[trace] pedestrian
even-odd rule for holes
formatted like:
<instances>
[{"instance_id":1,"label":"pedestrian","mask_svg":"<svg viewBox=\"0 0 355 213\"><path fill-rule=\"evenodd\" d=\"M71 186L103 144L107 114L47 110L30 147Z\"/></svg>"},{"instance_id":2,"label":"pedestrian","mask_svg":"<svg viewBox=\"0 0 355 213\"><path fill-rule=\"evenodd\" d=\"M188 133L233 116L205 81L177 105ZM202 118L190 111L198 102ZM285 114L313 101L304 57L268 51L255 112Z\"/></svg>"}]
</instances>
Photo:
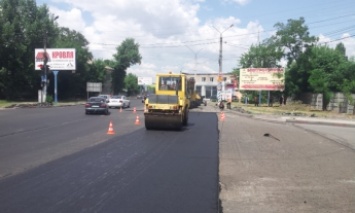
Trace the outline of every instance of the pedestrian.
<instances>
[{"instance_id":1,"label":"pedestrian","mask_svg":"<svg viewBox=\"0 0 355 213\"><path fill-rule=\"evenodd\" d=\"M254 105L257 106L259 105L259 101L257 96L255 96L254 99Z\"/></svg>"}]
</instances>

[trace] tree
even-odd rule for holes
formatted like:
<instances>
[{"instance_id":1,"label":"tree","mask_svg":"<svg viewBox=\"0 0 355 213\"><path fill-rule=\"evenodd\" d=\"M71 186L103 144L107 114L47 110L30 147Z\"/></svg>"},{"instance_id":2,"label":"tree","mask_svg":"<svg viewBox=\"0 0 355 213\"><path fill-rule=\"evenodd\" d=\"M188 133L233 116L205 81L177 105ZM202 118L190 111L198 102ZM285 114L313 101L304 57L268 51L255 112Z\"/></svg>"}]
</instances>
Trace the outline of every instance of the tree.
<instances>
[{"instance_id":1,"label":"tree","mask_svg":"<svg viewBox=\"0 0 355 213\"><path fill-rule=\"evenodd\" d=\"M343 43L338 43L336 46L335 50L338 51L342 56L343 54L343 56L347 61L346 50L346 49Z\"/></svg>"},{"instance_id":2,"label":"tree","mask_svg":"<svg viewBox=\"0 0 355 213\"><path fill-rule=\"evenodd\" d=\"M341 90L344 94L345 96L350 102L354 107L353 113L355 116L355 101L353 97L352 96L353 93L355 93L355 60L349 60L347 63L348 65L343 74L344 77L342 82L341 85Z\"/></svg>"},{"instance_id":3,"label":"tree","mask_svg":"<svg viewBox=\"0 0 355 213\"><path fill-rule=\"evenodd\" d=\"M332 92L337 91L341 91L344 78L347 76L344 76L345 72L348 68L348 64L342 54L338 50L332 49L326 46L317 46L312 49L311 54L309 58L310 64L310 76L308 80L309 83L314 92L321 93L323 94L323 105L322 109L325 110L331 98Z\"/></svg>"},{"instance_id":4,"label":"tree","mask_svg":"<svg viewBox=\"0 0 355 213\"><path fill-rule=\"evenodd\" d=\"M252 45L247 53L242 54L239 64L244 68L254 67L263 68L269 68L278 67L278 63L282 57L282 53L280 48L275 45L274 43L270 43L267 41L268 43L265 43L257 45Z\"/></svg>"},{"instance_id":5,"label":"tree","mask_svg":"<svg viewBox=\"0 0 355 213\"><path fill-rule=\"evenodd\" d=\"M309 53L309 49L313 47L312 46L318 39L317 37L311 36L306 25L303 17L301 17L297 20L289 19L286 24L278 22L274 26L277 31L275 36L271 37L271 39L280 49L281 47L287 62L287 67L285 75L285 91L284 89L285 101L287 98L287 96L293 95L297 96L303 92L309 90L308 78L309 76L309 71L306 67L308 66L307 57L305 56ZM301 63L305 63L304 65Z\"/></svg>"},{"instance_id":6,"label":"tree","mask_svg":"<svg viewBox=\"0 0 355 213\"><path fill-rule=\"evenodd\" d=\"M141 63L141 58L142 58L139 52L139 45L133 41L135 40L131 38L128 38L121 43L121 45L116 48L117 52L114 56L114 62L113 60L114 65L113 67L114 69L112 73L112 87L114 93L117 94L122 91L122 90L124 86L124 81L126 74L126 70L131 66L138 63Z\"/></svg>"},{"instance_id":7,"label":"tree","mask_svg":"<svg viewBox=\"0 0 355 213\"><path fill-rule=\"evenodd\" d=\"M308 28L305 24L305 21L303 17L301 17L297 20L289 19L287 24L281 23L277 23L273 26L277 29L276 35L272 37L272 41L280 47L284 48L283 51L288 62L288 66L290 65L298 59L305 49L306 49L311 45L318 40L316 37L310 35Z\"/></svg>"},{"instance_id":8,"label":"tree","mask_svg":"<svg viewBox=\"0 0 355 213\"><path fill-rule=\"evenodd\" d=\"M34 48L43 48L44 42L48 41L47 39L47 35L55 34L56 28L55 20L46 5L37 8L35 0L1 0L0 3L1 12L0 17L0 97L8 99L27 99L35 97L40 86L40 73L35 71L33 57L34 59Z\"/></svg>"},{"instance_id":9,"label":"tree","mask_svg":"<svg viewBox=\"0 0 355 213\"><path fill-rule=\"evenodd\" d=\"M127 95L130 96L134 94L137 94L139 91L138 81L138 77L135 75L131 73L130 73L125 77L124 84L125 82L125 87L127 90Z\"/></svg>"}]
</instances>

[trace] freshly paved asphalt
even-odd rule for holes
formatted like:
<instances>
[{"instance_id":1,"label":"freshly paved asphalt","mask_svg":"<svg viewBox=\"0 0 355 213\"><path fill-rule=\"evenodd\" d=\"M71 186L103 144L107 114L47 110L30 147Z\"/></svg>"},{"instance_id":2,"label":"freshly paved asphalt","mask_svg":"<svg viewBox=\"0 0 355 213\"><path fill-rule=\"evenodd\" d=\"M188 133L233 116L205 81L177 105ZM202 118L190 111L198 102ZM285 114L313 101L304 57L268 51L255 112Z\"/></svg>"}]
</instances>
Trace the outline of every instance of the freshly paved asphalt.
<instances>
[{"instance_id":1,"label":"freshly paved asphalt","mask_svg":"<svg viewBox=\"0 0 355 213\"><path fill-rule=\"evenodd\" d=\"M183 131L146 131L143 126L135 126L132 111L119 112L113 109L110 116L85 116L82 107L74 107L70 110L76 112L65 115L65 108L59 110L47 109L42 112L47 118L44 124L30 125L35 113L42 113L38 109L18 111L25 115L25 126L31 130L23 131L20 123L9 120L13 129L7 129L14 134L6 134L2 132L1 142L9 146L19 144L25 145L31 150L30 141L32 136L43 144L50 143L49 147L56 145L49 153L54 153L64 143L71 147L79 142L90 141L89 146L55 159L49 159L48 163L28 169L20 173L5 177L0 180L0 213L33 212L39 213L62 212L122 212L126 213L147 212L192 212L218 212L219 205L218 198L218 122L215 113L207 113L191 112L189 124ZM109 139L99 143L93 143L87 137L81 138L85 131L94 140L94 134ZM116 135L106 135L109 120L114 122ZM48 136L57 134L61 136L53 144ZM53 123L55 117L54 113L64 119ZM40 158L42 154L34 156L28 156L28 160ZM65 122L69 117L76 122ZM76 132L78 138L71 139Z\"/></svg>"}]
</instances>

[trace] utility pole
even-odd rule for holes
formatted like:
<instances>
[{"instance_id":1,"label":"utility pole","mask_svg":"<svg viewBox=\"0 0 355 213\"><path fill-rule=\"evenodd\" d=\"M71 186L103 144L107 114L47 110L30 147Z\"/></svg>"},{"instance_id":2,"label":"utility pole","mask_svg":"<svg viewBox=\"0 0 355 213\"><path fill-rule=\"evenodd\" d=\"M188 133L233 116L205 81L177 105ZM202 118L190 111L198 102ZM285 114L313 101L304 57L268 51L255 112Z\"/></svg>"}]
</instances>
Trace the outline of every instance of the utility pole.
<instances>
[{"instance_id":1,"label":"utility pole","mask_svg":"<svg viewBox=\"0 0 355 213\"><path fill-rule=\"evenodd\" d=\"M228 27L228 28L221 32L216 28L214 26L213 28L220 33L220 42L219 59L218 61L219 65L218 79L217 94L218 102L221 102L222 100L222 93L221 95L222 89L222 83L223 79L222 74L222 60L223 62L222 49L223 39L222 34L226 31L232 27L233 27L233 24Z\"/></svg>"},{"instance_id":2,"label":"utility pole","mask_svg":"<svg viewBox=\"0 0 355 213\"><path fill-rule=\"evenodd\" d=\"M42 103L46 101L47 91L47 66L48 58L46 50L47 36L47 31L45 31L44 38L44 68L43 66L44 70L44 79L43 79L44 81L42 95L43 93L42 98Z\"/></svg>"},{"instance_id":3,"label":"utility pole","mask_svg":"<svg viewBox=\"0 0 355 213\"><path fill-rule=\"evenodd\" d=\"M47 76L48 72L48 67L47 65L49 57L48 58L47 49L47 43L48 35L47 26L44 32L44 68L44 82L42 94L42 103L46 101L47 92L48 82ZM53 22L57 20L59 17L60 16L55 16L52 20Z\"/></svg>"}]
</instances>

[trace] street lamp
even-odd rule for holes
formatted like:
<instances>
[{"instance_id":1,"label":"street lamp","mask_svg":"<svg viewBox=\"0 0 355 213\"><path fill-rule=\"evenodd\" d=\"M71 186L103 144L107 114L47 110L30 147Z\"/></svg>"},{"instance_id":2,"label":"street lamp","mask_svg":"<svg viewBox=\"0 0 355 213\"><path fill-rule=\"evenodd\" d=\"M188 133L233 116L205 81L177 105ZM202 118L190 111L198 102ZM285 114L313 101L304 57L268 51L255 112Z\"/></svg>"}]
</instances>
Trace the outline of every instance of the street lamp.
<instances>
[{"instance_id":1,"label":"street lamp","mask_svg":"<svg viewBox=\"0 0 355 213\"><path fill-rule=\"evenodd\" d=\"M213 26L213 27L216 31L220 33L220 43L219 60L219 66L218 81L217 92L218 102L221 102L222 96L221 97L222 83L222 47L223 41L222 34L235 25L231 24L228 28L223 31L222 32L218 30L218 29Z\"/></svg>"}]
</instances>

